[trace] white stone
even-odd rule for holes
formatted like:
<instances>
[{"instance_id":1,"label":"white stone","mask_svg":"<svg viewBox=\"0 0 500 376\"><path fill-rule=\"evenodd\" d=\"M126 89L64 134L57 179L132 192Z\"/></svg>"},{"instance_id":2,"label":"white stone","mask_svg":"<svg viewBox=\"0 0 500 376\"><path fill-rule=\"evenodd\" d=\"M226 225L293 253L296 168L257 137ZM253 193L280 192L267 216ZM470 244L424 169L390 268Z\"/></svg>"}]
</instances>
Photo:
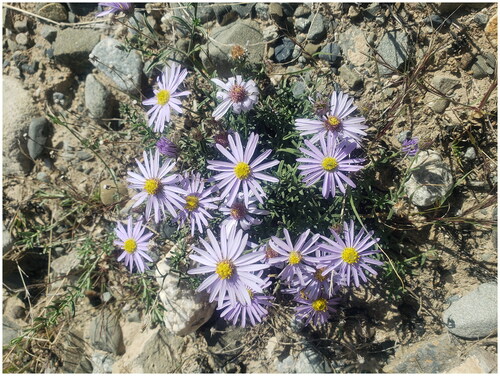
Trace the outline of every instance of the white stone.
<instances>
[{"instance_id":1,"label":"white stone","mask_svg":"<svg viewBox=\"0 0 500 376\"><path fill-rule=\"evenodd\" d=\"M164 321L167 329L178 336L184 336L195 331L202 325L209 320L215 310L216 302L212 303L208 303L208 295L205 293L197 293L194 291L182 281L179 281L179 276L170 272L170 268L168 264L168 259L164 258L157 263L155 275L160 288L159 296L166 310L164 317ZM175 245L169 253L175 252Z\"/></svg>"}]
</instances>

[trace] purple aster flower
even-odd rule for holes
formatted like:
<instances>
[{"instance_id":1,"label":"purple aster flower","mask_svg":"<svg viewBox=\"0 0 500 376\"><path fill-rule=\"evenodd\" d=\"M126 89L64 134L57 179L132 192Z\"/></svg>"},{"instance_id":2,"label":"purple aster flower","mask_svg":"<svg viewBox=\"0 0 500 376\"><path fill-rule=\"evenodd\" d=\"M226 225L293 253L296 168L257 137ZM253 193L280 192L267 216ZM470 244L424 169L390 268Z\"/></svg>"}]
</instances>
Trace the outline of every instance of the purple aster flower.
<instances>
[{"instance_id":1,"label":"purple aster flower","mask_svg":"<svg viewBox=\"0 0 500 376\"><path fill-rule=\"evenodd\" d=\"M131 184L128 187L141 190L132 199L137 200L133 207L139 206L142 202L146 201L145 221L150 219L152 209L154 209L154 218L156 223L160 222L161 214L165 215L165 207L174 218L177 214L174 206L182 211L185 200L179 194L184 195L186 191L174 185L179 179L177 174L168 174L175 164L173 160L167 160L161 166L158 150L156 150L154 157L150 151L149 158L145 150L143 153L144 159L144 166L136 159L141 174L129 171L127 175L131 176L126 180Z\"/></svg>"},{"instance_id":2,"label":"purple aster flower","mask_svg":"<svg viewBox=\"0 0 500 376\"><path fill-rule=\"evenodd\" d=\"M343 140L339 143L333 134L329 133L325 142L325 137L320 137L320 150L308 140L303 140L310 150L303 148L298 149L311 158L298 158L296 162L300 162L298 169L303 171L299 174L304 176L303 180L307 187L314 184L323 177L322 194L326 199L330 194L334 198L337 186L344 195L345 193L344 182L355 189L356 186L353 181L342 172L352 172L360 170L364 167L358 164L365 160L361 158L351 159L345 159L356 147L356 144L347 140Z\"/></svg>"},{"instance_id":3,"label":"purple aster flower","mask_svg":"<svg viewBox=\"0 0 500 376\"><path fill-rule=\"evenodd\" d=\"M145 271L149 267L144 263L143 259L152 262L154 261L147 255L148 247L148 241L154 235L148 231L145 234L146 228L140 221L133 225L132 221L132 217L129 217L126 231L121 222L117 222L117 227L114 231L119 239L114 241L115 245L123 249L122 254L118 257L117 261L121 261L124 260L124 265L129 267L129 271L132 272L134 264L141 273Z\"/></svg>"},{"instance_id":4,"label":"purple aster flower","mask_svg":"<svg viewBox=\"0 0 500 376\"><path fill-rule=\"evenodd\" d=\"M316 267L314 271L307 273L304 277L305 287L302 287L301 290L305 296L309 299L316 299L321 295L331 297L336 294L339 288L335 281L337 280L333 276L333 270L323 275L325 268L320 267Z\"/></svg>"},{"instance_id":5,"label":"purple aster flower","mask_svg":"<svg viewBox=\"0 0 500 376\"><path fill-rule=\"evenodd\" d=\"M251 193L249 196L248 205L245 204L243 195L240 191L237 198L232 205L226 205L220 208L220 211L229 216L221 223L228 228L228 232L233 226L240 226L244 231L248 230L251 226L258 225L263 221L251 215L268 215L270 211L258 209L255 203L257 199Z\"/></svg>"},{"instance_id":6,"label":"purple aster flower","mask_svg":"<svg viewBox=\"0 0 500 376\"><path fill-rule=\"evenodd\" d=\"M121 12L125 13L129 13L133 8L133 6L131 3L117 2L101 2L97 4L102 7L108 7L110 8L106 10L97 14L96 13L96 17L102 17L109 14L115 14Z\"/></svg>"},{"instance_id":7,"label":"purple aster flower","mask_svg":"<svg viewBox=\"0 0 500 376\"><path fill-rule=\"evenodd\" d=\"M366 233L364 229L361 229L356 236L354 230L354 222L350 219L350 224L344 223L344 241L333 229L331 231L335 239L334 240L321 236L327 242L320 244L318 248L327 254L318 259L318 265L324 268L323 275L335 270L339 275L339 283L350 286L351 276L357 288L360 284L360 279L366 283L367 279L365 274L365 270L374 275L378 273L369 265L383 265L383 262L369 257L380 252L370 247L378 242L379 238L373 238L373 232Z\"/></svg>"},{"instance_id":8,"label":"purple aster flower","mask_svg":"<svg viewBox=\"0 0 500 376\"><path fill-rule=\"evenodd\" d=\"M165 137L162 137L157 141L156 146L159 152L163 155L170 158L176 158L178 154L178 151L176 145L169 139Z\"/></svg>"},{"instance_id":9,"label":"purple aster flower","mask_svg":"<svg viewBox=\"0 0 500 376\"><path fill-rule=\"evenodd\" d=\"M242 80L242 76L238 75L234 77L229 78L227 83L222 82L220 79L212 79L212 81L224 91L217 91L217 99L222 100L222 102L217 106L212 115L216 121L220 120L231 107L232 107L234 113L239 114L242 112L247 112L253 108L258 99L259 92L254 81L250 80L246 82Z\"/></svg>"},{"instance_id":10,"label":"purple aster flower","mask_svg":"<svg viewBox=\"0 0 500 376\"><path fill-rule=\"evenodd\" d=\"M243 187L244 201L248 208L249 205L249 192L251 191L260 203L264 203L262 198L266 196L258 180L263 180L271 182L279 182L277 178L261 173L264 170L279 164L279 161L275 160L262 164L260 163L271 154L271 150L266 151L252 161L251 160L256 148L259 138L257 134L251 133L249 137L246 149L243 148L239 134L235 132L235 139L230 135L228 136L231 152L228 152L225 148L218 144L216 144L217 149L231 162L209 160L207 168L211 170L220 171L221 173L214 176L213 179L222 181L216 185L221 189L225 187L221 195L222 199L229 195L227 205L232 205L238 194L241 186Z\"/></svg>"},{"instance_id":11,"label":"purple aster flower","mask_svg":"<svg viewBox=\"0 0 500 376\"><path fill-rule=\"evenodd\" d=\"M250 289L248 289L251 301L249 304L238 301L235 305L232 305L228 298L226 297L222 305L219 309L221 312L220 316L228 321L232 321L232 325L236 325L239 320L240 322L240 326L244 328L247 325L248 321L254 326L262 321L263 318L268 315L267 307L272 305L271 301L274 297L262 294L256 293ZM263 288L267 288L271 283L268 278L265 278ZM262 272L258 276L260 279Z\"/></svg>"},{"instance_id":12,"label":"purple aster flower","mask_svg":"<svg viewBox=\"0 0 500 376\"><path fill-rule=\"evenodd\" d=\"M295 308L296 312L297 318L302 319L306 319L305 325L308 325L311 321L316 326L325 324L328 320L332 313L337 311L331 306L338 304L340 300L340 298L327 299L326 297L320 296L314 299L305 299L299 296L294 300L300 304L300 305Z\"/></svg>"},{"instance_id":13,"label":"purple aster flower","mask_svg":"<svg viewBox=\"0 0 500 376\"><path fill-rule=\"evenodd\" d=\"M181 66L173 62L170 68L165 67L162 74L157 78L158 88L154 90L155 97L147 99L142 102L142 105L153 106L147 113L149 118L148 122L148 126L152 127L154 122L154 126L153 128L155 132L163 132L166 123L170 122L171 109L178 113L182 113L181 102L177 97L189 95L190 91L175 92L188 74L186 69L181 69Z\"/></svg>"},{"instance_id":14,"label":"purple aster flower","mask_svg":"<svg viewBox=\"0 0 500 376\"><path fill-rule=\"evenodd\" d=\"M402 146L401 150L405 153L410 156L414 156L418 153L419 149L419 139L415 137L413 138L407 139L402 142Z\"/></svg>"},{"instance_id":15,"label":"purple aster flower","mask_svg":"<svg viewBox=\"0 0 500 376\"><path fill-rule=\"evenodd\" d=\"M319 120L303 119L297 119L295 122L296 130L301 131L301 136L314 134L310 141L314 143L326 134L331 133L340 138L350 138L359 144L362 136L366 135L365 129L369 128L364 123L365 117L348 117L351 113L355 111L357 107L352 104L354 99L339 91L332 93L329 112L319 118Z\"/></svg>"},{"instance_id":16,"label":"purple aster flower","mask_svg":"<svg viewBox=\"0 0 500 376\"><path fill-rule=\"evenodd\" d=\"M197 174L184 178L181 184L186 193L183 195L184 201L184 207L182 211L180 211L176 219L182 225L188 220L191 224L191 235L194 236L196 226L201 234L204 232L203 226L208 227L208 223L207 218L213 218L207 211L207 209L212 210L217 209L217 205L212 204L219 198L208 197L213 193L213 188L205 189L204 182L199 173L195 173Z\"/></svg>"},{"instance_id":17,"label":"purple aster flower","mask_svg":"<svg viewBox=\"0 0 500 376\"><path fill-rule=\"evenodd\" d=\"M219 308L223 303L224 299L227 295L231 304L235 306L238 301L247 304L252 303L248 289L256 293L263 293L264 280L252 273L270 267L260 262L265 256L263 252L253 252L242 254L247 246L248 234L243 235L243 231L234 228L228 232L225 226L222 225L219 242L211 231L207 229L210 244L200 237L200 241L205 250L192 246L192 249L198 253L188 256L193 260L198 262L204 266L188 270L188 274L200 274L211 273L197 288L197 292L205 290L210 294L209 301L213 301L217 298Z\"/></svg>"},{"instance_id":18,"label":"purple aster flower","mask_svg":"<svg viewBox=\"0 0 500 376\"><path fill-rule=\"evenodd\" d=\"M320 236L319 234L313 235L309 241L306 241L310 233L309 229L302 234L299 237L295 244L293 244L287 229L284 229L286 243L275 236L271 237L269 244L280 256L269 259L269 264L274 264L282 262L286 262L286 265L279 275L282 280L289 282L293 282L294 277L297 276L302 286L305 285L304 275L308 272L314 272L314 268L306 263L305 257L316 250L316 243Z\"/></svg>"}]
</instances>

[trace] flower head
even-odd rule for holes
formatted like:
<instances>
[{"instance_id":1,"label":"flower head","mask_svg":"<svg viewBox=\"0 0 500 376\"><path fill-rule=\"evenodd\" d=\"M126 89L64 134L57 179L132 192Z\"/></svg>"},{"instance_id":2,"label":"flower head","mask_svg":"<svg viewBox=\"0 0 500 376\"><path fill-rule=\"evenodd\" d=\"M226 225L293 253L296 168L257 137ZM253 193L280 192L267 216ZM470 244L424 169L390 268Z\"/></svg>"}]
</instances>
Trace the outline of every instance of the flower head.
<instances>
[{"instance_id":1,"label":"flower head","mask_svg":"<svg viewBox=\"0 0 500 376\"><path fill-rule=\"evenodd\" d=\"M333 313L337 311L332 307L340 302L339 298L328 299L327 297L319 295L318 297L309 299L305 299L299 296L294 300L300 304L300 305L295 308L296 312L297 318L302 319L306 319L305 325L308 325L311 321L316 326L322 325L326 323L330 317L332 312Z\"/></svg>"},{"instance_id":2,"label":"flower head","mask_svg":"<svg viewBox=\"0 0 500 376\"><path fill-rule=\"evenodd\" d=\"M127 13L128 13L133 10L133 6L131 3L119 2L101 2L97 4L102 7L108 7L110 8L106 10L97 14L96 13L96 17L101 17L110 14L115 14L120 12Z\"/></svg>"},{"instance_id":3,"label":"flower head","mask_svg":"<svg viewBox=\"0 0 500 376\"><path fill-rule=\"evenodd\" d=\"M147 113L149 118L148 122L148 126L153 127L154 131L161 133L164 129L166 123L170 122L171 110L173 110L178 113L182 113L181 102L178 97L189 95L190 91L175 92L187 75L187 69L181 69L181 66L173 62L170 68L165 67L162 74L157 78L158 88L154 90L154 97L144 100L142 105L153 106Z\"/></svg>"},{"instance_id":4,"label":"flower head","mask_svg":"<svg viewBox=\"0 0 500 376\"><path fill-rule=\"evenodd\" d=\"M414 156L418 153L419 149L419 139L415 137L413 138L407 139L402 142L402 146L401 150L405 153L410 156Z\"/></svg>"},{"instance_id":5,"label":"flower head","mask_svg":"<svg viewBox=\"0 0 500 376\"><path fill-rule=\"evenodd\" d=\"M293 282L294 278L297 277L301 285L305 287L304 275L308 272L313 272L314 268L307 263L305 257L307 256L316 250L316 243L320 236L319 234L314 235L307 241L310 231L309 229L302 234L293 245L287 229L284 229L286 243L274 235L269 243L269 244L273 250L277 252L280 256L269 259L269 264L276 264L284 261L286 265L279 275L282 280L289 282Z\"/></svg>"},{"instance_id":6,"label":"flower head","mask_svg":"<svg viewBox=\"0 0 500 376\"><path fill-rule=\"evenodd\" d=\"M224 90L217 92L217 99L222 100L222 101L217 107L212 114L216 121L220 120L228 110L232 107L235 114L239 114L251 110L257 101L259 92L255 83L253 80L243 81L241 75L236 75L238 76L229 78L227 83L222 82L220 79L212 79L212 82Z\"/></svg>"},{"instance_id":7,"label":"flower head","mask_svg":"<svg viewBox=\"0 0 500 376\"><path fill-rule=\"evenodd\" d=\"M310 158L298 158L297 161L301 163L298 167L304 177L303 180L307 187L312 185L323 177L322 194L326 199L330 194L334 198L337 186L343 194L345 191L344 182L353 188L357 187L354 183L344 172L352 172L360 170L363 166L357 164L365 161L359 158L353 159L347 159L348 155L356 148L356 144L345 139L339 143L333 134L329 133L324 137L319 138L321 150L307 140L303 141L310 150L303 148L298 148Z\"/></svg>"},{"instance_id":8,"label":"flower head","mask_svg":"<svg viewBox=\"0 0 500 376\"><path fill-rule=\"evenodd\" d=\"M129 171L129 178L126 180L130 183L129 187L140 190L132 199L137 200L133 207L139 206L142 202L146 201L146 206L145 217L147 221L150 218L152 209L154 209L154 218L156 223L160 223L161 214L165 215L165 207L174 218L177 214L174 206L182 211L184 200L180 195L186 194L184 190L174 185L178 180L177 174L168 174L174 166L174 161L168 160L161 165L158 150L155 150L154 158L150 151L149 155L144 151L143 155L144 159L144 165L136 159L137 164L141 174Z\"/></svg>"},{"instance_id":9,"label":"flower head","mask_svg":"<svg viewBox=\"0 0 500 376\"><path fill-rule=\"evenodd\" d=\"M234 226L240 226L244 231L248 230L251 226L258 225L262 222L262 220L254 217L253 215L268 215L270 211L258 209L255 203L257 199L251 193L249 197L249 205L245 205L244 196L240 191L237 198L232 205L226 205L220 208L221 212L229 216L222 223L222 225L226 225L229 231Z\"/></svg>"},{"instance_id":10,"label":"flower head","mask_svg":"<svg viewBox=\"0 0 500 376\"><path fill-rule=\"evenodd\" d=\"M183 210L180 211L177 218L181 225L190 220L191 228L191 235L194 236L196 226L201 234L204 232L204 226L208 227L208 223L207 218L213 218L206 209L213 210L217 209L217 206L212 203L219 199L216 197L209 197L212 193L214 189L205 189L204 182L199 173L196 174L189 177L185 177L181 183L182 188L187 192L183 195L184 203Z\"/></svg>"},{"instance_id":11,"label":"flower head","mask_svg":"<svg viewBox=\"0 0 500 376\"><path fill-rule=\"evenodd\" d=\"M200 241L205 250L193 246L192 248L198 254L191 254L190 258L204 266L188 270L188 274L211 274L202 282L197 291L207 290L210 295L209 299L210 303L216 299L220 308L227 295L230 302L233 306L240 302L248 305L252 303L249 289L256 293L263 293L264 280L252 273L268 268L268 265L261 263L264 257L264 253L259 251L243 254L247 244L248 234L243 235L243 231L235 228L228 232L225 226L221 226L220 240L217 240L211 230L206 229L210 243L201 238Z\"/></svg>"},{"instance_id":12,"label":"flower head","mask_svg":"<svg viewBox=\"0 0 500 376\"><path fill-rule=\"evenodd\" d=\"M119 239L114 241L115 245L123 249L122 254L118 257L117 261L121 261L124 260L124 265L129 267L131 273L134 265L134 263L140 272L144 272L149 267L144 263L144 259L151 262L154 261L147 255L148 247L148 242L153 234L149 232L145 233L146 227L142 225L142 220L133 225L131 216L128 220L127 228L125 229L121 223L117 221L117 227L114 231Z\"/></svg>"},{"instance_id":13,"label":"flower head","mask_svg":"<svg viewBox=\"0 0 500 376\"><path fill-rule=\"evenodd\" d=\"M327 243L320 244L318 248L327 253L318 260L318 265L324 268L323 276L332 271L339 273L339 283L349 285L352 278L356 287L360 286L360 279L366 283L367 279L365 271L377 276L377 272L369 265L384 265L381 261L368 257L380 252L371 248L379 239L372 236L373 232L366 233L362 228L355 236L354 227L354 222L351 220L349 224L344 222L343 239L333 230L334 240L324 237L321 238Z\"/></svg>"},{"instance_id":14,"label":"flower head","mask_svg":"<svg viewBox=\"0 0 500 376\"><path fill-rule=\"evenodd\" d=\"M250 324L254 326L262 321L263 318L268 315L267 307L272 305L271 301L274 297L259 293L257 293L249 289L250 299L251 300L250 304L239 301L233 306L227 296L219 310L223 311L221 312L220 316L225 319L232 322L235 326L239 320L240 322L240 326L244 328L250 320ZM263 288L269 287L270 283L269 278L265 278ZM262 272L256 275L260 278Z\"/></svg>"},{"instance_id":15,"label":"flower head","mask_svg":"<svg viewBox=\"0 0 500 376\"><path fill-rule=\"evenodd\" d=\"M349 98L349 96L341 92L334 91L331 96L329 112L321 116L319 120L303 119L297 119L295 122L296 129L300 131L302 136L314 134L310 141L314 143L326 134L333 134L341 138L349 138L359 144L362 136L366 135L365 129L369 127L364 124L365 118L361 117L349 117L350 114L355 111L357 107L353 105L353 98Z\"/></svg>"},{"instance_id":16,"label":"flower head","mask_svg":"<svg viewBox=\"0 0 500 376\"><path fill-rule=\"evenodd\" d=\"M276 160L261 164L270 154L271 150L266 151L252 161L251 160L256 148L259 137L257 134L251 133L249 137L246 149L243 148L239 134L235 133L234 138L229 134L228 139L231 151L229 153L225 148L218 144L216 144L217 149L231 162L209 160L207 168L211 170L220 171L221 173L214 176L213 179L222 181L217 185L220 189L224 189L220 196L224 198L228 195L227 205L231 206L236 198L242 186L245 205L250 206L250 197L249 192L253 193L259 202L263 203L263 198L265 194L258 180L263 180L271 182L278 182L278 179L262 173L262 171L280 163Z\"/></svg>"},{"instance_id":17,"label":"flower head","mask_svg":"<svg viewBox=\"0 0 500 376\"><path fill-rule=\"evenodd\" d=\"M165 137L162 137L157 141L156 146L159 153L167 157L173 158L177 158L178 152L176 145L169 139Z\"/></svg>"}]
</instances>

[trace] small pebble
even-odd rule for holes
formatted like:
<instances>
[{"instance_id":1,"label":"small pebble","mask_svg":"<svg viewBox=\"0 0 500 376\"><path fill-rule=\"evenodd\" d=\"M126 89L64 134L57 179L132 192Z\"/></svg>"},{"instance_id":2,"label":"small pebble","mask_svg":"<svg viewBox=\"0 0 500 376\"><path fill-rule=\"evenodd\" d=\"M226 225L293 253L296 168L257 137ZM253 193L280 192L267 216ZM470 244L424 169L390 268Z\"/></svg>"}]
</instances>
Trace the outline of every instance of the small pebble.
<instances>
[{"instance_id":1,"label":"small pebble","mask_svg":"<svg viewBox=\"0 0 500 376\"><path fill-rule=\"evenodd\" d=\"M48 183L50 182L50 179L48 175L44 172L39 172L37 175L37 179L43 182Z\"/></svg>"},{"instance_id":2,"label":"small pebble","mask_svg":"<svg viewBox=\"0 0 500 376\"><path fill-rule=\"evenodd\" d=\"M471 161L475 160L477 155L476 154L474 147L468 147L465 152L463 158L464 156L464 159Z\"/></svg>"},{"instance_id":3,"label":"small pebble","mask_svg":"<svg viewBox=\"0 0 500 376\"><path fill-rule=\"evenodd\" d=\"M90 153L86 151L82 150L81 151L77 151L76 154L77 158L81 160L82 161L90 160L94 158L94 156ZM83 169L82 170L83 172Z\"/></svg>"},{"instance_id":4,"label":"small pebble","mask_svg":"<svg viewBox=\"0 0 500 376\"><path fill-rule=\"evenodd\" d=\"M14 28L17 32L22 33L28 31L28 22L26 18L21 19L23 20L19 20L15 21L14 26Z\"/></svg>"},{"instance_id":5,"label":"small pebble","mask_svg":"<svg viewBox=\"0 0 500 376\"><path fill-rule=\"evenodd\" d=\"M26 33L21 33L16 35L16 43L19 43L17 44L25 46L27 45L29 41L28 37Z\"/></svg>"}]
</instances>

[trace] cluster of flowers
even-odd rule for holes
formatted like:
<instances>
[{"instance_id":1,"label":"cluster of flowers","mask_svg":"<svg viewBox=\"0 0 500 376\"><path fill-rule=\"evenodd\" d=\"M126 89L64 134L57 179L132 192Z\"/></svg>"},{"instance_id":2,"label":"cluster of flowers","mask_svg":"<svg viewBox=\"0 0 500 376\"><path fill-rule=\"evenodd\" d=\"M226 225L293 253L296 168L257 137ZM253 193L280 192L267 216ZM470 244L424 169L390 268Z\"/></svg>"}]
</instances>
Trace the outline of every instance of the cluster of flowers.
<instances>
[{"instance_id":1,"label":"cluster of flowers","mask_svg":"<svg viewBox=\"0 0 500 376\"><path fill-rule=\"evenodd\" d=\"M245 231L262 222L254 215L267 215L268 211L258 209L256 201L264 205L266 194L260 182L278 183L278 179L263 172L279 164L277 160L266 161L272 150L264 151L254 158L260 137L252 132L244 147L238 132L228 136L228 148L216 143L216 148L227 160L208 160L208 169L218 173L208 179L203 179L199 173L191 174L173 173L177 151L175 145L166 138L161 138L154 153L144 151L142 163L137 159L138 172L128 171L129 186L139 191L133 198L135 207L145 204L145 212L136 224L129 216L127 228L117 223L115 244L123 250L118 260L123 260L132 273L134 265L141 273L148 268L144 260L153 262L147 254L148 242L152 235L143 224L151 219L157 224L169 215L182 226L189 223L192 235L207 232L208 241L200 237L199 242L204 249L193 246L190 258L201 265L188 271L189 274L209 274L197 291L207 291L210 302L217 301L221 316L235 324L239 322L243 326L261 322L273 298L263 291L272 284L265 271L272 265L284 268L279 275L286 285L285 292L296 295L298 317L318 325L326 322L339 299L334 297L340 286L358 285L368 280L365 273L378 274L370 265L381 265L381 261L368 257L377 252L372 246L379 240L363 230L355 234L353 221L344 224L343 239L333 230L333 240L307 230L293 244L288 230L284 228L285 242L274 235L266 245L251 244ZM323 177L323 197L335 196L336 188L345 193L344 183L356 187L346 173L360 170L362 159L349 157L350 153L359 146L366 127L363 118L349 116L356 108L348 96L340 92L333 92L328 110L317 111L318 120L297 119L296 126L303 136L313 134L312 139L303 141L308 148L299 148L307 157L298 159L306 185L311 186ZM183 113L181 99L191 92L178 90L187 75L187 70L174 63L166 68L158 78L153 97L145 100L143 104L151 107L147 113L149 126L161 134L171 119L171 112ZM255 83L236 76L225 82L218 79L211 80L221 89L216 93L220 102L213 113L214 119L219 120L231 109L236 115L251 110L258 101L259 92ZM219 210L227 216L221 225L218 237L208 228L212 210ZM206 182L215 183L208 188Z\"/></svg>"}]
</instances>

